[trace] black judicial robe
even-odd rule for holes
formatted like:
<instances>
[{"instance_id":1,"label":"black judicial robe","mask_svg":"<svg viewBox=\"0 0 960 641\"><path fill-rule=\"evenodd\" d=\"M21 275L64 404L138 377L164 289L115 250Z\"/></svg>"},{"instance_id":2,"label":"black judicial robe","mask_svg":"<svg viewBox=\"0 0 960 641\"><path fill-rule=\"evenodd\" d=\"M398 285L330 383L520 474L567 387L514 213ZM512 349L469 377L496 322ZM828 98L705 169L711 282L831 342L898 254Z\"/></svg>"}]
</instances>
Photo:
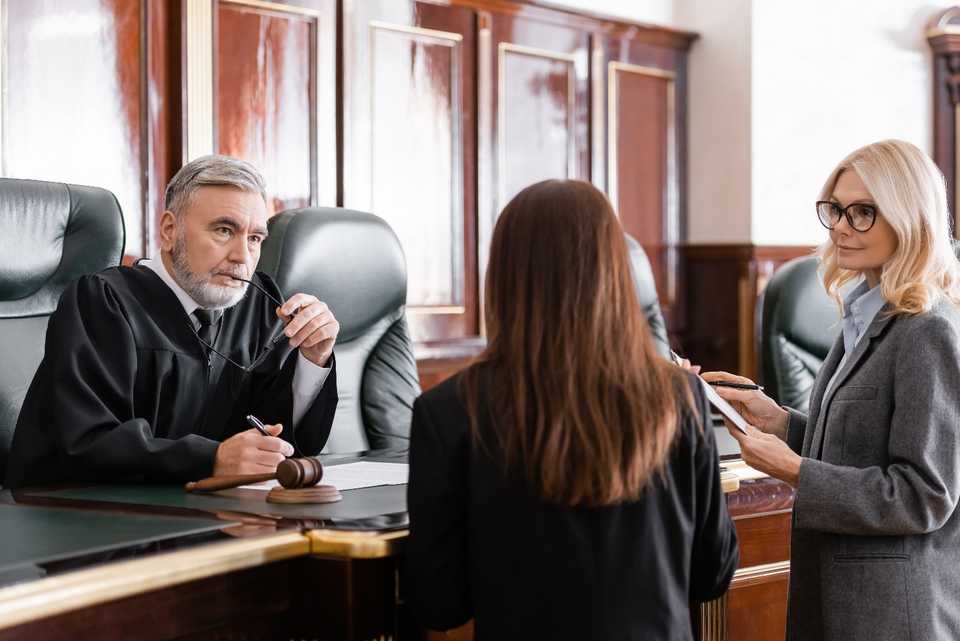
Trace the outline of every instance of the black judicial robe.
<instances>
[{"instance_id":1,"label":"black judicial robe","mask_svg":"<svg viewBox=\"0 0 960 641\"><path fill-rule=\"evenodd\" d=\"M292 423L292 382L298 354L284 337L252 372L245 372L214 354L207 354L177 296L151 269L141 266L112 268L80 279L65 290L49 323L43 359L28 391L17 423L4 484L12 488L69 481L152 482L180 482L208 477L212 473L216 450L222 440L249 428L244 416L254 414L266 423L283 423L282 438L295 443L304 455L319 454L329 435L338 399L335 367L293 434ZM214 347L243 366L251 364L283 326L275 313L276 304L252 286L240 303L224 311ZM258 271L253 278L282 301L278 286L266 275Z\"/></svg>"}]
</instances>

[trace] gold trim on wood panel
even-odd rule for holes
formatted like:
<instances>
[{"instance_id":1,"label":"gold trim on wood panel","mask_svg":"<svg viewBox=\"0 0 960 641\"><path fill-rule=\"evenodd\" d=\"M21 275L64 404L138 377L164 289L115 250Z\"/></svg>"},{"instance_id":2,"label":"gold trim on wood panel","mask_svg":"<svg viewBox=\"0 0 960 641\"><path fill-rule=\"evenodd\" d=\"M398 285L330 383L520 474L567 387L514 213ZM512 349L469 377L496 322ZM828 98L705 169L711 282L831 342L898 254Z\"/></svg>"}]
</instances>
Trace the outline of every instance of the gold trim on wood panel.
<instances>
[{"instance_id":1,"label":"gold trim on wood panel","mask_svg":"<svg viewBox=\"0 0 960 641\"><path fill-rule=\"evenodd\" d=\"M960 101L954 107L954 126L953 135L954 157L954 215L955 219L954 224L954 235L956 236L960 227Z\"/></svg>"},{"instance_id":2,"label":"gold trim on wood panel","mask_svg":"<svg viewBox=\"0 0 960 641\"><path fill-rule=\"evenodd\" d=\"M619 72L630 73L658 78L666 80L666 170L664 202L666 240L666 299L670 305L677 300L678 245L680 240L678 148L676 117L676 75L673 71L610 60L607 67L608 98L607 113L607 150L607 193L618 215L620 207L618 191L619 170L618 163L618 144L619 114L618 107L619 85Z\"/></svg>"},{"instance_id":3,"label":"gold trim on wood panel","mask_svg":"<svg viewBox=\"0 0 960 641\"><path fill-rule=\"evenodd\" d=\"M462 42L462 34L406 25L385 22L373 20L369 22L369 26L374 29L379 29L399 32L431 39L442 41L434 44L440 44L444 46L452 46L452 42Z\"/></svg>"},{"instance_id":4,"label":"gold trim on wood panel","mask_svg":"<svg viewBox=\"0 0 960 641\"><path fill-rule=\"evenodd\" d=\"M311 36L314 40L311 47L314 112L311 116L311 174L310 205L318 207L321 203L321 193L326 195L323 204L336 207L336 131L323 132L320 125L325 122L335 122L335 104L322 105L320 101L324 79L329 83L335 82L335 50L328 40L335 39L335 25L327 24L322 20L324 13L319 10L261 0L213 0L218 4L235 5L308 19L312 23ZM328 50L324 56L324 42L328 42ZM329 67L333 70L323 73L320 69ZM211 84L215 81L211 73ZM213 118L213 112L211 108L211 123ZM211 57L213 44L211 39Z\"/></svg>"},{"instance_id":5,"label":"gold trim on wood panel","mask_svg":"<svg viewBox=\"0 0 960 641\"><path fill-rule=\"evenodd\" d=\"M186 0L185 13L185 37L184 109L185 113L183 155L183 164L198 157L214 153L214 140L213 89L214 85L213 68L213 0Z\"/></svg>"},{"instance_id":6,"label":"gold trim on wood panel","mask_svg":"<svg viewBox=\"0 0 960 641\"><path fill-rule=\"evenodd\" d=\"M6 176L6 167L4 145L4 123L6 115L7 79L7 58L6 51L8 43L7 26L7 7L6 0L0 0L0 176Z\"/></svg>"},{"instance_id":7,"label":"gold trim on wood panel","mask_svg":"<svg viewBox=\"0 0 960 641\"><path fill-rule=\"evenodd\" d=\"M259 9L284 13L297 14L317 19L321 17L322 13L318 10L263 0L216 0L221 4L230 4L243 5Z\"/></svg>"},{"instance_id":8,"label":"gold trim on wood panel","mask_svg":"<svg viewBox=\"0 0 960 641\"><path fill-rule=\"evenodd\" d=\"M701 641L726 641L726 629L727 595L725 594L718 598L700 604L699 635L696 637Z\"/></svg>"},{"instance_id":9,"label":"gold trim on wood panel","mask_svg":"<svg viewBox=\"0 0 960 641\"><path fill-rule=\"evenodd\" d=\"M493 109L492 32L491 28L492 18L488 12L482 11L477 14L478 33L477 38L477 121L478 125L477 156L477 246L479 317L479 336L486 336L484 284L488 258L488 251L497 214L497 201L494 196L493 187L495 182L493 160L494 156L493 143Z\"/></svg>"},{"instance_id":10,"label":"gold trim on wood panel","mask_svg":"<svg viewBox=\"0 0 960 641\"><path fill-rule=\"evenodd\" d=\"M740 568L736 570L730 585L730 590L752 586L777 580L782 580L788 577L790 572L790 560L776 562Z\"/></svg>"},{"instance_id":11,"label":"gold trim on wood panel","mask_svg":"<svg viewBox=\"0 0 960 641\"><path fill-rule=\"evenodd\" d=\"M466 285L465 278L467 258L463 248L464 241L463 146L463 102L462 95L463 73L462 34L401 24L373 20L368 22L369 36L369 72L368 81L371 87L369 91L369 182L370 188L369 201L371 211L378 212L378 204L374 199L374 186L376 179L374 172L375 145L374 130L375 105L372 85L377 63L376 32L390 32L408 35L415 42L449 48L451 70L449 103L451 140L450 151L451 172L449 221L454 225L451 231L452 263L450 267L454 290L452 304L432 306L409 306L409 310L426 310L422 313L463 314L466 308L461 304L465 296Z\"/></svg>"},{"instance_id":12,"label":"gold trim on wood panel","mask_svg":"<svg viewBox=\"0 0 960 641\"><path fill-rule=\"evenodd\" d=\"M310 554L310 541L300 533L280 533L270 536L207 544L184 550L160 554L146 558L115 562L100 566L41 579L0 589L0 630L30 621L181 584Z\"/></svg>"},{"instance_id":13,"label":"gold trim on wood panel","mask_svg":"<svg viewBox=\"0 0 960 641\"><path fill-rule=\"evenodd\" d=\"M567 72L568 87L567 104L567 130L568 134L567 157L567 178L576 176L576 133L575 129L576 85L576 55L504 42L498 44L497 77L498 88L497 101L497 155L498 165L496 171L497 204L495 209L500 210L506 205L506 195L504 189L504 177L506 160L505 143L506 96L505 85L505 61L507 53L511 53L533 57L546 58L564 62L568 65Z\"/></svg>"},{"instance_id":14,"label":"gold trim on wood panel","mask_svg":"<svg viewBox=\"0 0 960 641\"><path fill-rule=\"evenodd\" d=\"M593 36L593 43L591 54L591 123L592 129L591 156L592 160L591 175L591 181L600 191L605 191L606 173L603 161L604 157L604 143L606 139L606 126L603 101L605 94L603 85L604 79L604 68L605 52L599 37Z\"/></svg>"},{"instance_id":15,"label":"gold trim on wood panel","mask_svg":"<svg viewBox=\"0 0 960 641\"><path fill-rule=\"evenodd\" d=\"M308 531L306 535L310 543L310 555L354 559L365 559L384 558L397 555L402 549L409 535L409 530L402 530L391 532L369 532L326 530L321 529Z\"/></svg>"}]
</instances>

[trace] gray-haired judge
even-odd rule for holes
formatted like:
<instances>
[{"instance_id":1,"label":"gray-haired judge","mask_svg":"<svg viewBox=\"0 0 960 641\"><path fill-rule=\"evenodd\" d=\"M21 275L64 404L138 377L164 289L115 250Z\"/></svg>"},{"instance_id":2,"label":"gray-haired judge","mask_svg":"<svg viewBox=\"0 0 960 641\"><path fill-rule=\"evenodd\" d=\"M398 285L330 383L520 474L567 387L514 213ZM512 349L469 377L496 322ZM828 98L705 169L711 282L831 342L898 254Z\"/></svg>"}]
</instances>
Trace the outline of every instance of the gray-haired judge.
<instances>
[{"instance_id":1,"label":"gray-haired judge","mask_svg":"<svg viewBox=\"0 0 960 641\"><path fill-rule=\"evenodd\" d=\"M717 388L727 399L741 403L745 417L758 428L735 434L747 463L795 486L787 638L794 641L943 641L960 637L960 414L960 268L951 248L949 216L943 178L932 161L912 144L889 139L858 149L841 162L828 177L816 208L821 222L831 233L821 250L825 288L839 300L838 288L846 281L856 285L842 301L842 331L826 359L813 386L809 416L780 407L760 392ZM707 373L707 380L747 380L722 373Z\"/></svg>"},{"instance_id":2,"label":"gray-haired judge","mask_svg":"<svg viewBox=\"0 0 960 641\"><path fill-rule=\"evenodd\" d=\"M184 165L168 185L160 228L161 257L130 267L118 267L81 278L66 289L48 326L45 355L28 391L17 425L4 483L9 487L76 481L184 481L210 475L272 472L285 456L317 454L326 442L338 400L333 349L340 326L325 304L310 295L280 291L274 281L255 270L267 231L267 208L263 179L250 163L223 156L206 156ZM252 428L244 418L251 413L266 423L266 434Z\"/></svg>"}]
</instances>

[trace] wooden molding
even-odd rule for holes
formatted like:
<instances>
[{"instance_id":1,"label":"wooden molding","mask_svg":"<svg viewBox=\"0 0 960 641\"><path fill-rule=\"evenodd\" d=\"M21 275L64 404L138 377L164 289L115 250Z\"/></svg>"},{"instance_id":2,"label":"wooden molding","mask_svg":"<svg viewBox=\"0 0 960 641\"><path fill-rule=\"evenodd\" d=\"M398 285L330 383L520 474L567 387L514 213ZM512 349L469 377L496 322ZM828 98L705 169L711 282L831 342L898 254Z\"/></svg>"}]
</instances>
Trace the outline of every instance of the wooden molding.
<instances>
[{"instance_id":1,"label":"wooden molding","mask_svg":"<svg viewBox=\"0 0 960 641\"><path fill-rule=\"evenodd\" d=\"M186 0L185 21L183 95L184 108L183 159L184 164L198 157L214 153L214 111L213 30L214 26L213 3L209 0Z\"/></svg>"},{"instance_id":2,"label":"wooden molding","mask_svg":"<svg viewBox=\"0 0 960 641\"><path fill-rule=\"evenodd\" d=\"M790 560L776 562L737 569L730 585L731 590L784 579L789 576L790 570Z\"/></svg>"},{"instance_id":3,"label":"wooden molding","mask_svg":"<svg viewBox=\"0 0 960 641\"><path fill-rule=\"evenodd\" d=\"M374 559L394 556L400 552L404 546L409 535L409 530L404 530L389 532L357 532L330 530L313 530L305 534L310 544L310 555L349 559Z\"/></svg>"},{"instance_id":4,"label":"wooden molding","mask_svg":"<svg viewBox=\"0 0 960 641\"><path fill-rule=\"evenodd\" d=\"M581 28L587 28L596 34L614 37L631 37L639 35L652 44L687 51L699 35L698 33L653 24L630 21L620 17L587 10L576 9L551 3L547 0L449 0L451 4L510 15L533 18L541 21Z\"/></svg>"},{"instance_id":5,"label":"wooden molding","mask_svg":"<svg viewBox=\"0 0 960 641\"><path fill-rule=\"evenodd\" d=\"M8 628L22 623L197 580L309 554L311 542L300 533L278 533L274 535L204 545L183 550L81 570L15 585L0 590L0 629Z\"/></svg>"}]
</instances>

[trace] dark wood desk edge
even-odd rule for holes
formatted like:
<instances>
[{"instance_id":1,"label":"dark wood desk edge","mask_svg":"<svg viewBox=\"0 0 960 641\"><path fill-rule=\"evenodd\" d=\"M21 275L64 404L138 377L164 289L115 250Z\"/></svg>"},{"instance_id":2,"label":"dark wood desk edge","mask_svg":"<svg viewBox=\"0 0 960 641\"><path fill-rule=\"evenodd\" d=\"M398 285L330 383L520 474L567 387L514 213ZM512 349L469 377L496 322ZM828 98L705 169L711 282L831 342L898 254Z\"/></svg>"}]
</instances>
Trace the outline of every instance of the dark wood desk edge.
<instances>
[{"instance_id":1,"label":"dark wood desk edge","mask_svg":"<svg viewBox=\"0 0 960 641\"><path fill-rule=\"evenodd\" d=\"M192 548L159 554L144 558L116 562L14 585L0 589L0 630L32 621L156 590L310 554L310 540L300 532L284 532L254 538L205 544Z\"/></svg>"}]
</instances>

